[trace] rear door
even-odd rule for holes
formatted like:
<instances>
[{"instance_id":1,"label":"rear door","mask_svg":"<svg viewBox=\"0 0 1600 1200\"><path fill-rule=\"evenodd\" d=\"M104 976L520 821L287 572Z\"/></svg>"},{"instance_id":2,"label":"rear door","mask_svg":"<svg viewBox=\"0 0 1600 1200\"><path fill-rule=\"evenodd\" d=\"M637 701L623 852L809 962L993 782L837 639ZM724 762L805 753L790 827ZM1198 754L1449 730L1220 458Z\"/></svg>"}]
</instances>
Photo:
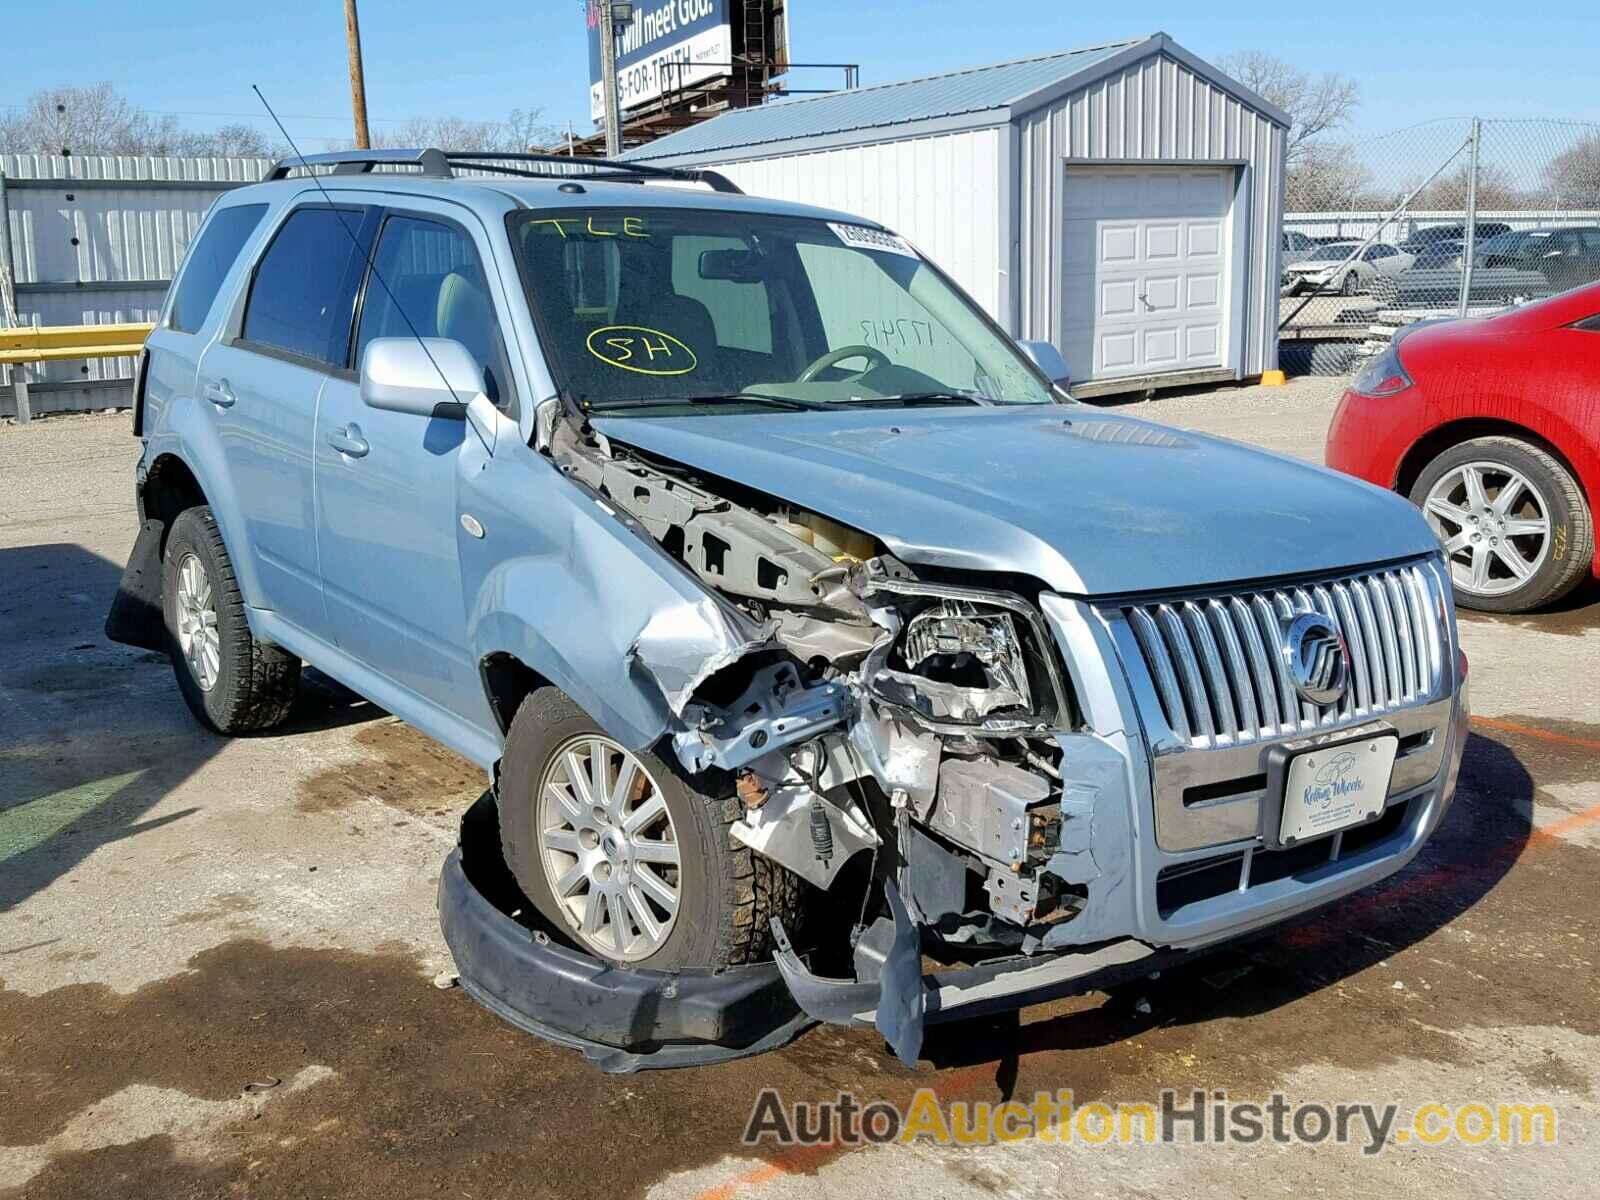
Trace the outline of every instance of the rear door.
<instances>
[{"instance_id":1,"label":"rear door","mask_svg":"<svg viewBox=\"0 0 1600 1200\"><path fill-rule=\"evenodd\" d=\"M200 362L199 394L216 412L224 453L243 517L246 546L231 549L251 557L259 590L250 602L315 635L324 632L325 616L317 555L312 480L312 452L318 399L329 378L347 368L355 298L365 257L358 245L370 211L359 206L337 207L312 200L288 210L254 268L236 333L211 345Z\"/></svg>"},{"instance_id":2,"label":"rear door","mask_svg":"<svg viewBox=\"0 0 1600 1200\"><path fill-rule=\"evenodd\" d=\"M1167 166L1102 168L1070 166L1066 169L1062 348L1074 373L1099 379L1223 366L1227 352L1231 262L1229 217L1235 189L1234 170Z\"/></svg>"},{"instance_id":3,"label":"rear door","mask_svg":"<svg viewBox=\"0 0 1600 1200\"><path fill-rule=\"evenodd\" d=\"M238 274L248 270L242 251L260 227L269 206L261 202L216 207L208 217L186 255L157 326L146 341L145 385L139 392L134 433L156 426L160 410L178 398L195 395L197 369L206 344L215 337L227 307L216 303L220 293L235 294Z\"/></svg>"},{"instance_id":4,"label":"rear door","mask_svg":"<svg viewBox=\"0 0 1600 1200\"><path fill-rule=\"evenodd\" d=\"M467 651L466 610L456 539L465 535L458 520L457 479L465 439L473 436L460 416L424 417L369 408L361 400L357 370L330 377L322 394L314 455L318 504L317 533L329 624L341 648L394 682L485 728L493 728L476 663ZM376 338L443 337L462 342L480 365L485 393L504 409L514 404L514 386L499 321L504 300L483 267L490 259L476 219L453 207L408 198L406 208L384 211L363 291L351 364L356 368L367 345Z\"/></svg>"}]
</instances>

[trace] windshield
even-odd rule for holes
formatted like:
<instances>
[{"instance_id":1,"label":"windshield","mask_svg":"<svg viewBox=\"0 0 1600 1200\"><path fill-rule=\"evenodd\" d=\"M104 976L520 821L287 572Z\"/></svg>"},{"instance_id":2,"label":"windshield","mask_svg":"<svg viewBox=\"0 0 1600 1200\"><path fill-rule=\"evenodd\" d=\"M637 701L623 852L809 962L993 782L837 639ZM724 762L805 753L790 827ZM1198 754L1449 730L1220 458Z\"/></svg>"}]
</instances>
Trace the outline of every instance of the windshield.
<instances>
[{"instance_id":1,"label":"windshield","mask_svg":"<svg viewBox=\"0 0 1600 1200\"><path fill-rule=\"evenodd\" d=\"M588 409L662 407L688 412L694 402L717 400L762 407L797 409L870 404L959 403L1037 404L1055 401L1050 385L998 330L899 237L866 226L722 210L606 207L513 213L509 223L524 282L558 383L571 400Z\"/></svg>"},{"instance_id":2,"label":"windshield","mask_svg":"<svg viewBox=\"0 0 1600 1200\"><path fill-rule=\"evenodd\" d=\"M1477 251L1484 254L1508 254L1515 253L1525 248L1531 242L1535 240L1535 235L1527 231L1508 231L1496 235L1478 244Z\"/></svg>"}]
</instances>

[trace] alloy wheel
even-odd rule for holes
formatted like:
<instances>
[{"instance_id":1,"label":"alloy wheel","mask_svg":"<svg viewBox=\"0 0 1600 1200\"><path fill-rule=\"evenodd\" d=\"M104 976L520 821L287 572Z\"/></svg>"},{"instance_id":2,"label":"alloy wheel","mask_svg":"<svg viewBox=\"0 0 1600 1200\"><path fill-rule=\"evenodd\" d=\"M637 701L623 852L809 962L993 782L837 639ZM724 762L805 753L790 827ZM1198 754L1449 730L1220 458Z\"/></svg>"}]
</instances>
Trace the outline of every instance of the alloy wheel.
<instances>
[{"instance_id":1,"label":"alloy wheel","mask_svg":"<svg viewBox=\"0 0 1600 1200\"><path fill-rule=\"evenodd\" d=\"M185 556L179 566L175 599L177 634L180 649L196 684L206 693L213 689L220 673L220 638L212 585L198 556L191 553Z\"/></svg>"},{"instance_id":2,"label":"alloy wheel","mask_svg":"<svg viewBox=\"0 0 1600 1200\"><path fill-rule=\"evenodd\" d=\"M1544 497L1526 476L1505 464L1478 460L1458 466L1441 477L1430 490L1423 506L1424 515L1441 541L1455 586L1478 596L1501 596L1521 588L1544 564L1551 548L1549 507Z\"/></svg>"},{"instance_id":3,"label":"alloy wheel","mask_svg":"<svg viewBox=\"0 0 1600 1200\"><path fill-rule=\"evenodd\" d=\"M588 948L616 961L638 961L658 952L671 932L681 906L682 875L679 843L658 782L635 756L607 737L583 733L557 748L541 776L538 805L540 856L548 886L575 936Z\"/></svg>"}]
</instances>

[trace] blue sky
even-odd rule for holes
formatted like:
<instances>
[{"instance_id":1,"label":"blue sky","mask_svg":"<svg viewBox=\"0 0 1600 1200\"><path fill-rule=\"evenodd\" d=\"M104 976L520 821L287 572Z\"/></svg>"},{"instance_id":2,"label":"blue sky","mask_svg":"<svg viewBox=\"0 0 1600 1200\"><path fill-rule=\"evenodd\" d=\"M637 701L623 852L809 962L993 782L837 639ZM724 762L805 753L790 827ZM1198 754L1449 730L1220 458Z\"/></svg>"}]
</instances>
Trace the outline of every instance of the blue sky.
<instances>
[{"instance_id":1,"label":"blue sky","mask_svg":"<svg viewBox=\"0 0 1600 1200\"><path fill-rule=\"evenodd\" d=\"M1600 16L1592 0L1560 0L1518 7L1412 0L1377 10L1352 4L1210 3L1084 5L1045 0L1028 5L962 0L910 0L894 5L849 0L791 0L793 56L806 61L859 62L867 84L1162 30L1204 58L1239 49L1263 49L1310 70L1335 69L1357 78L1364 93L1356 131L1374 134L1430 118L1471 115L1600 120ZM58 0L33 7L0 75L0 105L15 105L40 86L108 80L146 109L181 113L186 123L205 128L241 118L261 122L248 84L259 82L305 150L350 133L342 12L339 0L245 4L198 0L150 0L138 5ZM497 120L513 108L541 107L550 123L588 130L585 25L579 0L529 0L521 5L475 0L363 0L362 15L369 108L374 123L435 114ZM806 80L816 86L834 86L833 72Z\"/></svg>"}]
</instances>

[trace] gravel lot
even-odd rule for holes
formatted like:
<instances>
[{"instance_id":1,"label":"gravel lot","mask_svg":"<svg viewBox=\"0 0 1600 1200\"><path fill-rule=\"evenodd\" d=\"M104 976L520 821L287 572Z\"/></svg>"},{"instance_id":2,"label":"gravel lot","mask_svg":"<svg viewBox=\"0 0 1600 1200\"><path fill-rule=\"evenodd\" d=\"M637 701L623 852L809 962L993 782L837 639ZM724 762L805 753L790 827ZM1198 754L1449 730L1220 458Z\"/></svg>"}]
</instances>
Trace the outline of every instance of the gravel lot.
<instances>
[{"instance_id":1,"label":"gravel lot","mask_svg":"<svg viewBox=\"0 0 1600 1200\"><path fill-rule=\"evenodd\" d=\"M766 1058L697 1071L601 1077L573 1054L518 1033L432 979L451 966L436 929L433 888L459 812L485 785L476 769L328 681L313 676L287 730L229 742L195 727L160 656L107 644L100 626L135 530L127 413L0 429L0 1197L605 1196L958 1196L1591 1195L1600 1065L1600 886L1600 605L1592 591L1548 616L1463 620L1476 720L1458 799L1436 839L1402 876L1254 943L1115 997L1096 995L1028 1010L1020 1019L937 1030L917 1071L903 1070L873 1034L820 1029ZM904 1102L920 1087L972 1102L1070 1087L1078 1101L1154 1101L1162 1087L1224 1089L1231 1098L1422 1103L1550 1103L1561 1119L1557 1144L1528 1147L1393 1144L1371 1157L1352 1146L1016 1144L994 1148L744 1149L738 1139L761 1087L794 1101L831 1098L842 1090ZM1283 388L1226 389L1122 406L1123 410L1317 459L1339 383L1305 379Z\"/></svg>"}]
</instances>

